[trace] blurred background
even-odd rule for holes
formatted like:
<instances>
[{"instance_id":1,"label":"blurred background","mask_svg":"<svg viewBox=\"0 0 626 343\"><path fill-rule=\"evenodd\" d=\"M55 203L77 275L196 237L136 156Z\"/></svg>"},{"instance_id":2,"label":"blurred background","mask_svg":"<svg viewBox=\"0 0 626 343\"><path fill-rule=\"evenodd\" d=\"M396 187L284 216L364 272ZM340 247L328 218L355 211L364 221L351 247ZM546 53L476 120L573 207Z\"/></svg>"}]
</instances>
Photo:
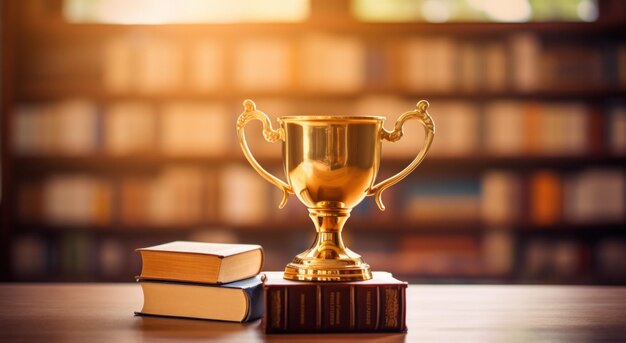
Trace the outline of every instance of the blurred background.
<instances>
[{"instance_id":1,"label":"blurred background","mask_svg":"<svg viewBox=\"0 0 626 343\"><path fill-rule=\"evenodd\" d=\"M292 0L288 1L148 0L8 0L2 2L2 226L0 241L0 279L12 281L131 281L140 271L140 259L134 249L173 240L254 243L263 245L267 256L265 270L278 270L311 244L315 233L304 206L292 195L286 208L279 211L280 192L255 173L244 158L236 141L235 122L247 97L272 117L315 114L385 115L390 130L398 116L427 98L437 131L431 152L415 173L382 195L388 210L380 212L370 197L354 210L343 234L348 246L363 256L373 269L393 272L397 278L412 282L626 284L626 2L615 0ZM409 163L417 152L424 133L417 123L407 122L404 139L397 143L384 143L379 179L392 175ZM276 175L283 176L280 146L263 142L258 122L248 125L248 140L259 161Z\"/></svg>"}]
</instances>

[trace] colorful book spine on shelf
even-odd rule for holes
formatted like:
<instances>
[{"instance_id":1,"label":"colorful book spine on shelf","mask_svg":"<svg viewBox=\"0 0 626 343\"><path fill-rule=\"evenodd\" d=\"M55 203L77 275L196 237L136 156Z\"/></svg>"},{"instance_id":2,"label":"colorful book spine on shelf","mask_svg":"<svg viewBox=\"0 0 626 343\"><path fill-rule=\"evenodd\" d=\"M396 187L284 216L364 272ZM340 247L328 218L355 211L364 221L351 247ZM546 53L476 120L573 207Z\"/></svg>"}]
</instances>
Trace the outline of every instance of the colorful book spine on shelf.
<instances>
[{"instance_id":1,"label":"colorful book spine on shelf","mask_svg":"<svg viewBox=\"0 0 626 343\"><path fill-rule=\"evenodd\" d=\"M618 84L621 89L626 89L626 43L621 43L617 48L617 66Z\"/></svg>"},{"instance_id":2,"label":"colorful book spine on shelf","mask_svg":"<svg viewBox=\"0 0 626 343\"><path fill-rule=\"evenodd\" d=\"M537 238L531 238L520 247L521 263L522 267L520 273L525 279L530 281L541 280L556 282L579 282L584 281L586 276L584 273L591 263L591 258L589 246L580 241L569 239L570 240Z\"/></svg>"},{"instance_id":3,"label":"colorful book spine on shelf","mask_svg":"<svg viewBox=\"0 0 626 343\"><path fill-rule=\"evenodd\" d=\"M406 88L415 91L423 91L446 92L454 90L458 80L457 73L457 69L459 54L458 52L459 48L458 44L451 38L439 37L441 38L414 38L403 42L402 58L403 64L402 80L401 81Z\"/></svg>"},{"instance_id":4,"label":"colorful book spine on shelf","mask_svg":"<svg viewBox=\"0 0 626 343\"><path fill-rule=\"evenodd\" d=\"M45 181L42 193L42 216L47 222L62 225L107 225L112 221L113 211L113 194L111 184L106 180L87 174L62 175L62 174L51 177Z\"/></svg>"},{"instance_id":5,"label":"colorful book spine on shelf","mask_svg":"<svg viewBox=\"0 0 626 343\"><path fill-rule=\"evenodd\" d=\"M606 130L609 134L608 141L608 147L611 153L617 155L622 156L626 155L626 105L623 104L619 105L617 104L610 107L609 110L608 120L605 125ZM624 67L626 70L626 62Z\"/></svg>"},{"instance_id":6,"label":"colorful book spine on shelf","mask_svg":"<svg viewBox=\"0 0 626 343\"><path fill-rule=\"evenodd\" d=\"M265 305L263 323L266 333L323 333L346 332L406 332L406 283L393 278L389 272L374 272L371 280L356 282L312 282L292 281L283 279L282 272L264 272L264 289Z\"/></svg>"},{"instance_id":7,"label":"colorful book spine on shelf","mask_svg":"<svg viewBox=\"0 0 626 343\"><path fill-rule=\"evenodd\" d=\"M440 276L453 275L480 275L483 271L483 259L480 239L473 234L447 234L443 233L435 235L406 234L398 244L398 249L394 259L393 272L404 275Z\"/></svg>"},{"instance_id":8,"label":"colorful book spine on shelf","mask_svg":"<svg viewBox=\"0 0 626 343\"><path fill-rule=\"evenodd\" d=\"M525 136L523 129L524 127L524 113L523 106L520 102L505 100L491 101L485 106L484 113L483 136L484 151L495 156L508 156L523 153Z\"/></svg>"},{"instance_id":9,"label":"colorful book spine on shelf","mask_svg":"<svg viewBox=\"0 0 626 343\"><path fill-rule=\"evenodd\" d=\"M471 178L466 178L462 179L434 180L426 180L414 181L408 184L401 192L402 202L403 206L402 213L405 219L411 221L433 221L446 219L447 220L478 220L480 216L480 204L481 186L479 180Z\"/></svg>"},{"instance_id":10,"label":"colorful book spine on shelf","mask_svg":"<svg viewBox=\"0 0 626 343\"><path fill-rule=\"evenodd\" d=\"M597 244L595 254L598 263L597 268L598 274L605 280L609 282L617 283L626 281L626 239L617 239L614 237L609 237L600 240Z\"/></svg>"},{"instance_id":11,"label":"colorful book spine on shelf","mask_svg":"<svg viewBox=\"0 0 626 343\"><path fill-rule=\"evenodd\" d=\"M509 82L510 84L508 69L509 71L512 64L508 57L506 43L495 40L484 44L482 50L484 54L482 62L484 89L491 92L497 92L509 88Z\"/></svg>"},{"instance_id":12,"label":"colorful book spine on shelf","mask_svg":"<svg viewBox=\"0 0 626 343\"><path fill-rule=\"evenodd\" d=\"M312 35L302 40L300 48L301 54L301 67L299 71L300 79L303 88L313 90L325 92L349 92L357 91L365 85L367 55L365 46L362 41L352 37L317 35Z\"/></svg>"},{"instance_id":13,"label":"colorful book spine on shelf","mask_svg":"<svg viewBox=\"0 0 626 343\"><path fill-rule=\"evenodd\" d=\"M160 125L161 130L160 143L161 151L167 156L223 156L228 149L228 124L228 112L224 106L208 103L204 104L180 102L167 103L163 108Z\"/></svg>"},{"instance_id":14,"label":"colorful book spine on shelf","mask_svg":"<svg viewBox=\"0 0 626 343\"><path fill-rule=\"evenodd\" d=\"M560 221L562 214L563 199L562 188L562 181L558 174L551 171L543 170L535 172L531 175L529 184L530 196L530 200L529 217L533 224L540 225L552 225L556 224Z\"/></svg>"},{"instance_id":15,"label":"colorful book spine on shelf","mask_svg":"<svg viewBox=\"0 0 626 343\"><path fill-rule=\"evenodd\" d=\"M580 85L585 85L585 87L596 87L601 86L604 80L602 60L603 56L601 50L595 47L583 44L578 44L574 45L570 44L563 45L559 44L552 44L543 48L542 55L542 83L545 87L554 88L565 88L580 87Z\"/></svg>"},{"instance_id":16,"label":"colorful book spine on shelf","mask_svg":"<svg viewBox=\"0 0 626 343\"><path fill-rule=\"evenodd\" d=\"M220 219L225 223L236 225L248 225L260 223L267 218L269 211L268 199L270 198L268 184L262 180L250 167L234 164L222 169L219 190L221 197L219 207Z\"/></svg>"},{"instance_id":17,"label":"colorful book spine on shelf","mask_svg":"<svg viewBox=\"0 0 626 343\"><path fill-rule=\"evenodd\" d=\"M114 156L139 154L152 152L158 140L157 135L157 129L158 123L155 108L147 103L139 101L125 101L112 103L105 107L103 115L103 149L105 153Z\"/></svg>"},{"instance_id":18,"label":"colorful book spine on shelf","mask_svg":"<svg viewBox=\"0 0 626 343\"><path fill-rule=\"evenodd\" d=\"M204 39L195 43L191 50L191 70L193 70L190 81L192 88L198 92L203 93L218 91L224 82L225 70L225 47L221 42L209 39Z\"/></svg>"},{"instance_id":19,"label":"colorful book spine on shelf","mask_svg":"<svg viewBox=\"0 0 626 343\"><path fill-rule=\"evenodd\" d=\"M436 112L437 143L432 145L428 155L437 156L465 156L475 154L480 150L480 137L481 125L479 107L470 102L452 101L438 101L432 104L432 112L434 116ZM419 143L413 143L411 151L414 154Z\"/></svg>"},{"instance_id":20,"label":"colorful book spine on shelf","mask_svg":"<svg viewBox=\"0 0 626 343\"><path fill-rule=\"evenodd\" d=\"M590 169L568 177L565 181L564 186L564 200L563 217L566 222L575 223L623 222L626 215L626 175L623 169Z\"/></svg>"},{"instance_id":21,"label":"colorful book spine on shelf","mask_svg":"<svg viewBox=\"0 0 626 343\"><path fill-rule=\"evenodd\" d=\"M291 68L293 58L291 48L286 41L278 39L252 39L239 43L235 48L235 57L233 61L235 65L233 78L234 84L238 89L249 91L271 91L284 90L290 85L292 77Z\"/></svg>"},{"instance_id":22,"label":"colorful book spine on shelf","mask_svg":"<svg viewBox=\"0 0 626 343\"><path fill-rule=\"evenodd\" d=\"M501 171L489 171L483 175L481 182L481 208L482 218L486 223L493 224L498 224L513 223L520 218L522 209L523 198L522 189L522 182L520 177L514 173Z\"/></svg>"},{"instance_id":23,"label":"colorful book spine on shelf","mask_svg":"<svg viewBox=\"0 0 626 343\"><path fill-rule=\"evenodd\" d=\"M93 102L80 99L72 99L49 104L26 104L16 107L15 118L12 129L14 130L13 141L15 152L20 155L32 155L55 154L65 156L74 156L85 155L95 152L99 146L99 136L100 118L97 107Z\"/></svg>"},{"instance_id":24,"label":"colorful book spine on shelf","mask_svg":"<svg viewBox=\"0 0 626 343\"><path fill-rule=\"evenodd\" d=\"M165 168L155 176L148 177L130 177L123 179L120 183L121 223L132 225L190 225L197 224L210 215L207 196L211 194L210 179L202 169L194 167L185 167L180 166Z\"/></svg>"},{"instance_id":25,"label":"colorful book spine on shelf","mask_svg":"<svg viewBox=\"0 0 626 343\"><path fill-rule=\"evenodd\" d=\"M537 35L530 33L521 33L511 36L509 39L511 53L509 57L512 61L513 65L512 76L514 89L526 92L530 91L534 91L539 88L541 80L541 43Z\"/></svg>"}]
</instances>

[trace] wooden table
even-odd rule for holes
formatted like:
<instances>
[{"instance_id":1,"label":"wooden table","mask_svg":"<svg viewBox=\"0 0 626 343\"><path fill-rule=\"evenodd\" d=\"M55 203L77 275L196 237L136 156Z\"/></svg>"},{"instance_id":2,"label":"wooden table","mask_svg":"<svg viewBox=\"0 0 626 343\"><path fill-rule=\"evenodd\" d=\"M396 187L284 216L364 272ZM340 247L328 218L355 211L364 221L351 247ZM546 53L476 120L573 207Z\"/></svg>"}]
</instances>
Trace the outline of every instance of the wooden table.
<instances>
[{"instance_id":1,"label":"wooden table","mask_svg":"<svg viewBox=\"0 0 626 343\"><path fill-rule=\"evenodd\" d=\"M272 335L266 336L260 331L260 321L246 324L133 316L133 311L140 309L142 302L141 290L138 284L0 284L0 342L153 342L180 341L225 342L344 342L348 341L379 342L626 342L626 287L530 286L477 286L411 285L408 290L407 334Z\"/></svg>"}]
</instances>

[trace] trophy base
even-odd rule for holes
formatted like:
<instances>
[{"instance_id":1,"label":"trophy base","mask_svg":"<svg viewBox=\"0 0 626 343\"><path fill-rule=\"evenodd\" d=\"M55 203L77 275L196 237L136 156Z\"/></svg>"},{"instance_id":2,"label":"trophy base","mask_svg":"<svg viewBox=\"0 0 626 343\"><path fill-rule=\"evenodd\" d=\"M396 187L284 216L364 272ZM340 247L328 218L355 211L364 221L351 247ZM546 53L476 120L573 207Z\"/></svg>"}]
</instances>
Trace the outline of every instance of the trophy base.
<instances>
[{"instance_id":1,"label":"trophy base","mask_svg":"<svg viewBox=\"0 0 626 343\"><path fill-rule=\"evenodd\" d=\"M362 260L360 256L351 252L355 257L344 258L340 259L329 259L301 258L300 255L306 255L306 252L295 257L293 261L286 266L283 278L290 280L327 282L336 281L362 281L372 279L372 274L370 266Z\"/></svg>"},{"instance_id":2,"label":"trophy base","mask_svg":"<svg viewBox=\"0 0 626 343\"><path fill-rule=\"evenodd\" d=\"M315 224L317 233L315 241L309 249L298 255L286 266L283 278L288 280L330 282L335 281L362 281L372 279L372 274L370 266L364 262L360 255L345 247L341 237L341 230L350 213L350 209L326 208L309 208L310 216Z\"/></svg>"}]
</instances>

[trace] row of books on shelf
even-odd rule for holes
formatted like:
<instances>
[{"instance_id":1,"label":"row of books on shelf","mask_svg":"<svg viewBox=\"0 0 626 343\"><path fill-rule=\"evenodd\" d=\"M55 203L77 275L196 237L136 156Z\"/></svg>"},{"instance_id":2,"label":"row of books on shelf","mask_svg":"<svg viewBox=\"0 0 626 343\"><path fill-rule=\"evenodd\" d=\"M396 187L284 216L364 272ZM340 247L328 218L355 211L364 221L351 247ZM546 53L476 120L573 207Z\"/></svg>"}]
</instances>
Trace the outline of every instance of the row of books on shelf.
<instances>
[{"instance_id":1,"label":"row of books on shelf","mask_svg":"<svg viewBox=\"0 0 626 343\"><path fill-rule=\"evenodd\" d=\"M107 156L123 156L149 154L166 157L187 156L221 157L239 152L240 148L234 133L236 118L242 110L240 103L174 102L156 105L140 101L121 101L102 106L87 100L74 99L45 104L23 104L17 107L13 122L13 144L15 152L22 156L86 156L97 153ZM430 151L430 156L470 156L481 153L494 156L541 155L588 155L597 152L620 155L626 154L626 104L618 101L608 103L602 110L578 101L551 102L496 100L481 104L469 101L449 101L432 101L430 110L437 127L437 138ZM300 108L306 108L306 114L339 113L353 115L376 114L388 117L385 126L390 129L401 114L414 108L416 99L409 100L391 96L367 96L354 101L344 101L319 104L300 104L272 99L259 101L259 108L274 117L297 113L302 115ZM395 144L383 144L383 156L408 157L415 155L423 136L422 130L409 121L404 139ZM253 123L248 131L249 143L256 155L276 158L280 157L280 147L263 142L260 125Z\"/></svg>"},{"instance_id":2,"label":"row of books on shelf","mask_svg":"<svg viewBox=\"0 0 626 343\"><path fill-rule=\"evenodd\" d=\"M232 42L219 38L203 38L181 42L147 33L140 35L133 33L103 39L99 47L87 52L82 44L58 43L64 58L30 59L24 77L27 85L48 84L70 75L110 94L159 94L184 91L202 94L221 93L225 88L246 91L286 91L295 88L314 92L335 93L355 92L370 88L404 89L408 91L441 92L515 91L526 92L556 89L622 89L626 87L626 46L622 41L609 45L591 40L575 41L546 41L541 35L530 33L505 34L473 39L451 37L444 35L427 36L418 34L381 41L342 34L316 34L301 36L248 38ZM38 52L42 54L58 55L58 51L43 47ZM76 68L76 66L101 66L94 76L94 68ZM39 73L28 74L31 70Z\"/></svg>"},{"instance_id":3,"label":"row of books on shelf","mask_svg":"<svg viewBox=\"0 0 626 343\"><path fill-rule=\"evenodd\" d=\"M350 247L363 256L364 260L376 270L385 270L413 281L424 280L443 280L465 282L469 280L492 280L501 282L512 279L522 282L590 282L601 280L615 282L626 281L626 241L622 235L599 233L592 238L567 234L559 235L518 235L500 226L478 235L467 233L435 233L427 234L411 233L389 236L382 232L363 234L352 234L346 231ZM93 280L124 281L132 279L141 269L141 261L132 251L135 247L153 244L159 240L158 236L135 238L124 236L100 236L84 233L68 232L53 236L36 233L24 233L16 235L11 244L12 270L16 280L71 280L82 281ZM272 247L265 254L265 266L270 269L281 270L294 254L306 248L308 243L298 237L303 235L295 231L285 245L285 236L266 238L263 244ZM215 228L204 228L193 234L176 236L182 238L235 243L251 241L251 237L242 234L233 236L231 231Z\"/></svg>"},{"instance_id":4,"label":"row of books on shelf","mask_svg":"<svg viewBox=\"0 0 626 343\"><path fill-rule=\"evenodd\" d=\"M522 261L520 261L519 279L526 282L542 282L579 283L588 282L593 279L608 283L617 283L626 281L626 240L622 237L604 237L592 242L588 241L569 238L550 239L535 237L519 245L522 252Z\"/></svg>"},{"instance_id":5,"label":"row of books on shelf","mask_svg":"<svg viewBox=\"0 0 626 343\"><path fill-rule=\"evenodd\" d=\"M219 227L199 227L192 231L174 234L159 234L155 232L135 236L117 235L100 235L88 232L71 231L47 232L28 232L21 230L12 237L10 248L12 274L16 280L29 281L130 281L141 272L141 260L138 254L132 252L139 246L155 245L166 237L206 242L239 243L251 242L252 237ZM265 253L264 263L267 267L275 269L283 268L287 261L300 250L303 250L304 243L294 239L292 244L281 243L276 245L271 239L259 240L272 249Z\"/></svg>"},{"instance_id":6,"label":"row of books on shelf","mask_svg":"<svg viewBox=\"0 0 626 343\"><path fill-rule=\"evenodd\" d=\"M626 281L626 240L622 235L617 236L598 234L591 240L587 237L577 237L570 234L549 236L532 234L518 235L501 227L485 231L482 235L440 233L423 235L409 233L402 235L394 242L382 239L379 248L359 248L358 239L350 245L359 249L367 262L374 267L384 268L396 275L406 275L413 280L445 280L457 282L465 282L471 279L491 280L495 281L514 280L518 282L586 282L602 280L609 282Z\"/></svg>"},{"instance_id":7,"label":"row of books on shelf","mask_svg":"<svg viewBox=\"0 0 626 343\"><path fill-rule=\"evenodd\" d=\"M50 223L58 225L143 227L163 225L177 227L218 223L230 226L253 226L265 223L307 222L305 207L293 196L283 210L276 209L282 195L245 164L230 164L220 168L208 169L182 166L165 168L153 174L111 178L88 174L53 174L37 180L23 182L17 189L18 212L23 222ZM502 170L490 170L479 176L449 178L434 176L408 180L403 188L391 188L384 196L390 210L380 213L369 197L352 212L355 219L370 223L384 223L399 219L408 225L421 222L444 223L471 221L493 223L522 223L530 225L558 225L562 223L618 223L626 220L626 172L620 168L596 168L563 175L551 170L538 170L525 174Z\"/></svg>"},{"instance_id":8,"label":"row of books on shelf","mask_svg":"<svg viewBox=\"0 0 626 343\"><path fill-rule=\"evenodd\" d=\"M198 155L209 156L224 153L230 142L228 133L234 130L235 115L228 112L224 106L216 104L174 103L167 104L158 110L149 104L137 101L115 103L102 108L87 100L75 99L42 105L23 105L18 108L14 117L14 143L16 151L23 154L52 154L83 155L102 150L112 156L153 152L156 145L164 155Z\"/></svg>"},{"instance_id":9,"label":"row of books on shelf","mask_svg":"<svg viewBox=\"0 0 626 343\"><path fill-rule=\"evenodd\" d=\"M384 232L371 234L373 237L365 236L356 237L347 231L350 247L358 251L369 264L375 269L384 269L398 275L405 275L412 279L423 277L470 279L480 277L491 277L498 279L512 272L514 244L512 236L507 231L490 231L482 235L478 235L463 233L458 234L438 233L425 235L408 233L392 238L385 239L380 237ZM362 241L375 237L379 241L373 245Z\"/></svg>"},{"instance_id":10,"label":"row of books on shelf","mask_svg":"<svg viewBox=\"0 0 626 343\"><path fill-rule=\"evenodd\" d=\"M102 61L102 86L107 92L146 94L176 91L182 89L204 93L219 92L225 85L245 91L268 91L285 90L295 87L312 91L333 92L352 92L371 87L375 88L396 85L410 91L501 91L507 89L521 91L533 91L545 89L581 87L585 89L603 87L626 87L626 47L623 43L608 47L592 41L574 44L567 42L545 44L540 36L532 33L521 33L496 38L460 39L444 36L417 36L395 39L382 43L347 35L309 35L296 38L253 38L233 43L219 40L202 39L185 45L158 37L132 35L116 37L105 43L103 55L82 57Z\"/></svg>"},{"instance_id":11,"label":"row of books on shelf","mask_svg":"<svg viewBox=\"0 0 626 343\"><path fill-rule=\"evenodd\" d=\"M431 180L420 180L409 183L402 191L403 214L409 220L431 220L435 221L456 220L480 220L494 224L523 222L532 225L544 226L565 223L623 222L626 202L626 176L623 169L590 169L564 176L549 170L539 170L524 176L514 172L504 171L487 171L480 179L464 178Z\"/></svg>"},{"instance_id":12,"label":"row of books on shelf","mask_svg":"<svg viewBox=\"0 0 626 343\"><path fill-rule=\"evenodd\" d=\"M43 280L62 281L114 280L120 281L127 277L137 274L140 269L138 259L132 255L129 249L129 242L114 238L108 238L96 239L88 234L67 233L53 238L43 234L16 234L11 243L11 255L12 271L16 280L26 280L39 281Z\"/></svg>"}]
</instances>

